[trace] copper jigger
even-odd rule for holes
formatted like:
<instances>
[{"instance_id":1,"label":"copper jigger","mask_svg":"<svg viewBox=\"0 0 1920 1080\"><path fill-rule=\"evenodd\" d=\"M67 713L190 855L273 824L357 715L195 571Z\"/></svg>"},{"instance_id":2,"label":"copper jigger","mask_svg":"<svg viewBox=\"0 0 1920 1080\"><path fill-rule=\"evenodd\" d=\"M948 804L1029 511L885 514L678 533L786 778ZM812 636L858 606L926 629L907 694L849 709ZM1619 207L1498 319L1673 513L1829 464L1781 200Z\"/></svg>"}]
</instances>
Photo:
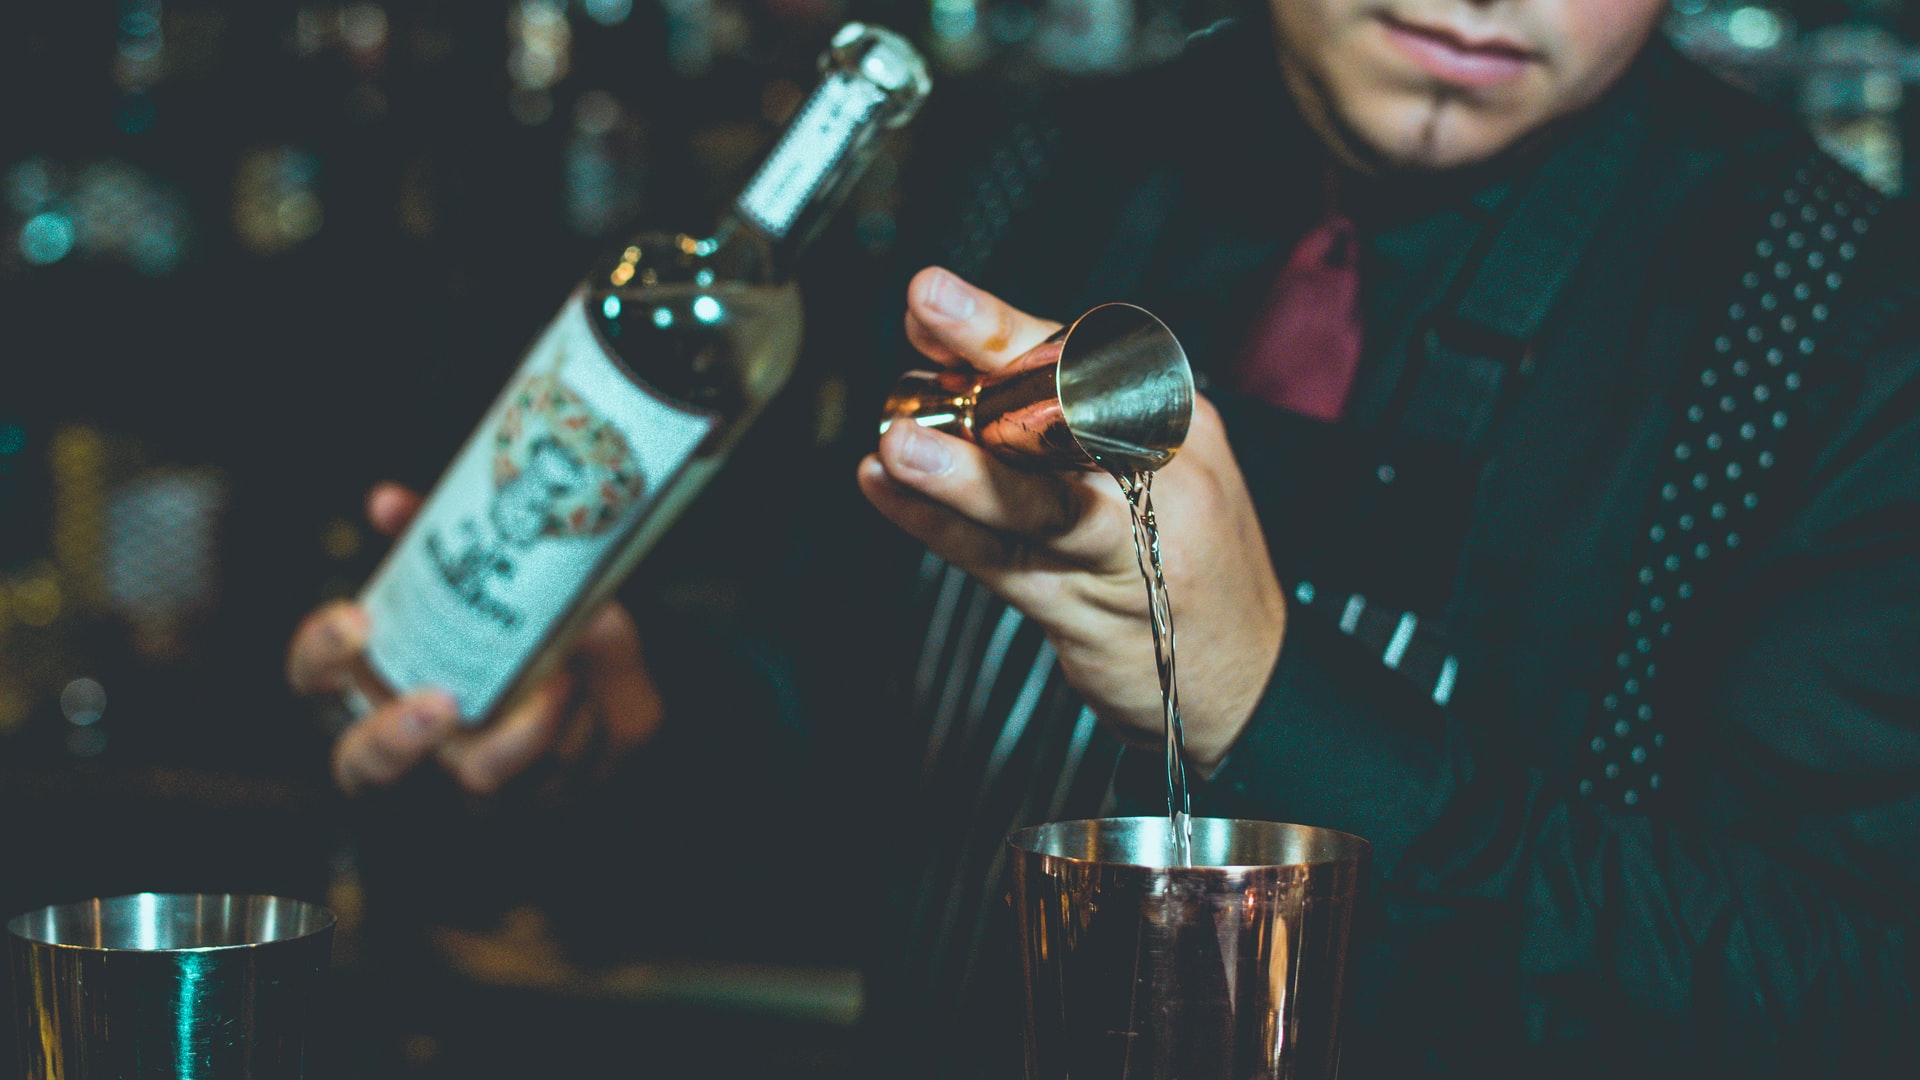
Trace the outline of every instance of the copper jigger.
<instances>
[{"instance_id":1,"label":"copper jigger","mask_svg":"<svg viewBox=\"0 0 1920 1080\"><path fill-rule=\"evenodd\" d=\"M1351 834L1296 825L1232 819L1193 819L1191 866L1173 859L1171 822L1162 817L1050 822L1009 836L1014 871L1011 898L1018 929L1025 989L1026 1080L1132 1077L1136 1080L1333 1080L1337 1071L1350 930L1370 853L1369 843Z\"/></svg>"},{"instance_id":2,"label":"copper jigger","mask_svg":"<svg viewBox=\"0 0 1920 1080\"><path fill-rule=\"evenodd\" d=\"M1112 303L1095 307L1001 369L990 374L954 369L911 371L900 378L884 406L881 433L896 420L910 417L921 425L971 440L1013 464L1036 469L1069 468L1125 475L1161 468L1174 456L1189 430L1195 385L1185 352L1169 329L1148 311L1130 304Z\"/></svg>"}]
</instances>

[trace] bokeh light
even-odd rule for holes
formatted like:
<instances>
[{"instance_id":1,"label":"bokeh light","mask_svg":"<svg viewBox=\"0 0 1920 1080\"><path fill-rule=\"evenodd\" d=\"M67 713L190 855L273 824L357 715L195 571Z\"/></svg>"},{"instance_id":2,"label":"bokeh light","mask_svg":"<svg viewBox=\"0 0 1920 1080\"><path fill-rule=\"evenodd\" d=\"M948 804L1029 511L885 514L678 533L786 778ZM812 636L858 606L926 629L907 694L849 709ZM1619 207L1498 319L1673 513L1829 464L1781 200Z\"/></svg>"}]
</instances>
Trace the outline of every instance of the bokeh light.
<instances>
[{"instance_id":1,"label":"bokeh light","mask_svg":"<svg viewBox=\"0 0 1920 1080\"><path fill-rule=\"evenodd\" d=\"M633 10L632 0L583 0L582 7L589 18L600 25L609 27L619 25L627 21Z\"/></svg>"},{"instance_id":2,"label":"bokeh light","mask_svg":"<svg viewBox=\"0 0 1920 1080\"><path fill-rule=\"evenodd\" d=\"M49 211L38 214L29 220L22 228L19 239L19 248L22 258L31 264L39 266L51 265L66 257L73 249L75 241L75 230L71 219L63 214Z\"/></svg>"},{"instance_id":3,"label":"bokeh light","mask_svg":"<svg viewBox=\"0 0 1920 1080\"><path fill-rule=\"evenodd\" d=\"M61 712L69 722L77 726L89 726L99 721L103 716L107 703L106 691L102 684L95 679L83 677L72 680L63 688L59 700Z\"/></svg>"},{"instance_id":4,"label":"bokeh light","mask_svg":"<svg viewBox=\"0 0 1920 1080\"><path fill-rule=\"evenodd\" d=\"M1785 36L1784 20L1778 13L1770 9L1754 6L1738 8L1729 16L1727 27L1729 38L1739 47L1755 50L1767 50L1779 45Z\"/></svg>"}]
</instances>

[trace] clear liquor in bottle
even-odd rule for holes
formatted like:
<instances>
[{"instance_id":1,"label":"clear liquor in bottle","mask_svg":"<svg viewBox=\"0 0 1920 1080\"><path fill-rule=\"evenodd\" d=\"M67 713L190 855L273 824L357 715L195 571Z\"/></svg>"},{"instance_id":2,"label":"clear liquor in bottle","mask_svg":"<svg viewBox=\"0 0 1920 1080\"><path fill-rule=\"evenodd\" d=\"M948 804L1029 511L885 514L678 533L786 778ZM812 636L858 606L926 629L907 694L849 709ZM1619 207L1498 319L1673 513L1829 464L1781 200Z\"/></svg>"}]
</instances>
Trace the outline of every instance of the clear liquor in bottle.
<instances>
[{"instance_id":1,"label":"clear liquor in bottle","mask_svg":"<svg viewBox=\"0 0 1920 1080\"><path fill-rule=\"evenodd\" d=\"M369 614L370 640L355 688L360 706L415 687L436 686L452 693L469 722L489 720L550 669L581 622L627 575L722 464L734 444L790 376L801 339L801 304L789 274L794 257L818 231L878 151L881 135L911 118L931 86L924 63L907 41L886 30L853 22L839 30L822 59L823 78L712 234L642 234L596 266L540 337L360 596Z\"/></svg>"}]
</instances>

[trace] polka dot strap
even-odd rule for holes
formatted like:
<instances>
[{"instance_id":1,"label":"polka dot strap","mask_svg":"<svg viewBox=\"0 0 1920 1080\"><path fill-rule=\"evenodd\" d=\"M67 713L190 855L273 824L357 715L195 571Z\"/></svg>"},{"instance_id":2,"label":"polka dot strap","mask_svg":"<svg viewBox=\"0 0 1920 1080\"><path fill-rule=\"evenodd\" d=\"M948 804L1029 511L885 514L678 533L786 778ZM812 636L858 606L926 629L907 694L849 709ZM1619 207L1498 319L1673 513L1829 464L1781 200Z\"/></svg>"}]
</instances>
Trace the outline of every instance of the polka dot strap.
<instances>
[{"instance_id":1,"label":"polka dot strap","mask_svg":"<svg viewBox=\"0 0 1920 1080\"><path fill-rule=\"evenodd\" d=\"M1767 210L1766 227L1752 249L1753 259L1714 333L1703 369L1676 397L1675 440L1657 471L1657 491L1638 542L1627 608L1616 627L1605 690L1598 699L1578 783L1580 795L1612 806L1644 808L1665 789L1669 733L1660 711L1660 655L1684 612L1697 604L1703 586L1724 579L1768 499L1767 479L1778 471L1784 440L1801 416L1803 383L1817 357L1822 334L1882 201L1823 155L1814 155Z\"/></svg>"}]
</instances>

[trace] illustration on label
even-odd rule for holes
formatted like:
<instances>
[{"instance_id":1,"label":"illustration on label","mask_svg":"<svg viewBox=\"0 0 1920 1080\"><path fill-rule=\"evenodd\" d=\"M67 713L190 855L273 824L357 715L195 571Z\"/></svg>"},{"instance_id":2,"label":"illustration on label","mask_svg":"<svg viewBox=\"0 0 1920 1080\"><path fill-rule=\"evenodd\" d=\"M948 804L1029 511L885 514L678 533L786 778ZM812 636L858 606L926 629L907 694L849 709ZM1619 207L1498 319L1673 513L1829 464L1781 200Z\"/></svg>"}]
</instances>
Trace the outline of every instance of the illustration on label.
<instances>
[{"instance_id":1,"label":"illustration on label","mask_svg":"<svg viewBox=\"0 0 1920 1080\"><path fill-rule=\"evenodd\" d=\"M513 630L522 614L499 599L490 584L514 576L516 554L540 541L597 536L614 526L646 493L645 478L624 435L554 374L530 377L513 397L494 431L492 469L494 490L482 520L472 516L460 522L457 550L435 529L426 540L428 550L444 581L478 614Z\"/></svg>"},{"instance_id":2,"label":"illustration on label","mask_svg":"<svg viewBox=\"0 0 1920 1080\"><path fill-rule=\"evenodd\" d=\"M530 351L362 595L370 621L367 661L380 678L399 691L430 685L453 693L465 718L486 717L593 579L712 434L718 418L662 397L627 374L595 335L584 308L584 292L576 292Z\"/></svg>"}]
</instances>

